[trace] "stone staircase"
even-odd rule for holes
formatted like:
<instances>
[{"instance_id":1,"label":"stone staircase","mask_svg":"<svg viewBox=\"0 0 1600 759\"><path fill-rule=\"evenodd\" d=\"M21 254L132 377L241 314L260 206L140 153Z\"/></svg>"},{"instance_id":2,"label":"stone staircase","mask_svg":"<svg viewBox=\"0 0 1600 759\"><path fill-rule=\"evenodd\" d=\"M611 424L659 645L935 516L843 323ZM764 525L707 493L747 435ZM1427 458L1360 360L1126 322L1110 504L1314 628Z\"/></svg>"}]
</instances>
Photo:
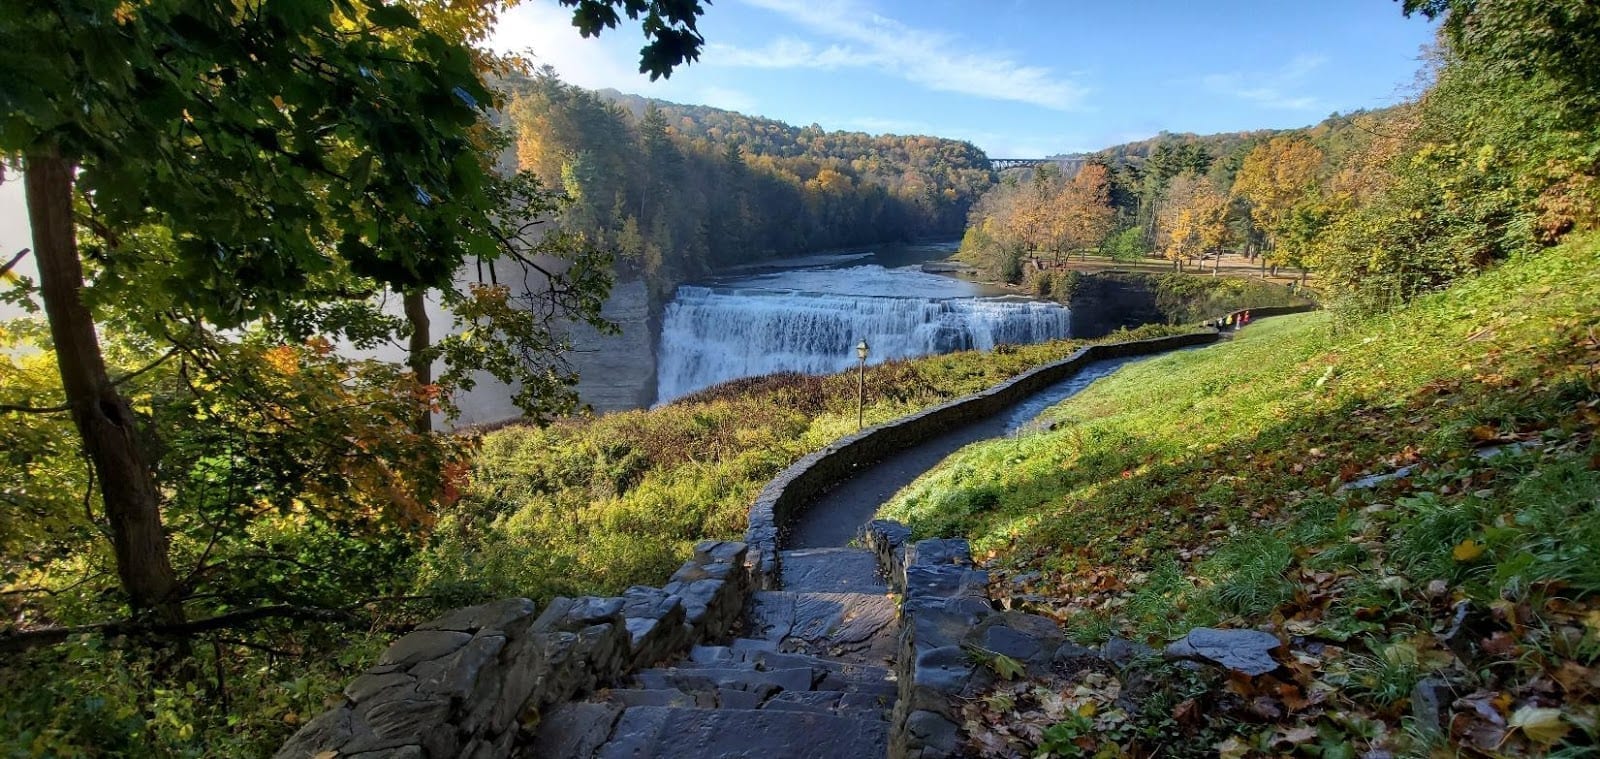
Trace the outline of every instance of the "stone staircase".
<instances>
[{"instance_id":1,"label":"stone staircase","mask_svg":"<svg viewBox=\"0 0 1600 759\"><path fill-rule=\"evenodd\" d=\"M782 590L756 591L748 601L742 635L723 646L695 646L683 660L638 672L620 687L600 691L587 701L565 704L544 715L531 742L518 755L532 759L705 758L818 759L840 757L880 757L886 755L890 714L899 689L889 667L898 643L897 607L882 579L873 553L862 549L824 548L781 552Z\"/></svg>"}]
</instances>

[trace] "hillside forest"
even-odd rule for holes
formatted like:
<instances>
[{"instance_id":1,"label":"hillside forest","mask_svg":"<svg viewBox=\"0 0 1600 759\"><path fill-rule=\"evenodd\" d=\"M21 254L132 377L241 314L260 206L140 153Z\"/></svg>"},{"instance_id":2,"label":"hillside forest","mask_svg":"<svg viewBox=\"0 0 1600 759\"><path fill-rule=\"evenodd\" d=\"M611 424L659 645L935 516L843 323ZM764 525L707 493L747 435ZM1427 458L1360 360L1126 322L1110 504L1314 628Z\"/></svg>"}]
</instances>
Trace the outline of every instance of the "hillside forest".
<instances>
[{"instance_id":1,"label":"hillside forest","mask_svg":"<svg viewBox=\"0 0 1600 759\"><path fill-rule=\"evenodd\" d=\"M592 92L564 83L546 69L507 81L511 99L506 118L516 137L516 160L548 186L562 189L571 201L560 217L561 228L613 253L620 277L645 277L659 291L722 266L849 246L960 236L969 207L992 183L987 157L970 143L933 137L826 131L815 125L799 128L775 121L702 106L686 106L608 91Z\"/></svg>"},{"instance_id":2,"label":"hillside forest","mask_svg":"<svg viewBox=\"0 0 1600 759\"><path fill-rule=\"evenodd\" d=\"M1155 255L1181 267L1227 255L1244 257L1268 268L1315 272L1324 295L1367 310L1392 307L1498 261L1540 249L1595 221L1593 137L1594 83L1576 51L1594 33L1581 20L1589 17L1563 3L1538 13L1511 2L1505 10L1450 13L1445 35L1426 57L1425 87L1410 101L1388 108L1333 116L1307 128L1204 136L1170 134L1089 154L1076 172L1049 163L1036 170L1009 170L973 209L961 255L995 277L1020 282L1026 263L1090 250L1128 262ZM1540 46L1534 36L1551 24L1572 38L1532 58L1515 58ZM1407 2L1408 8L1441 15L1456 4Z\"/></svg>"}]
</instances>

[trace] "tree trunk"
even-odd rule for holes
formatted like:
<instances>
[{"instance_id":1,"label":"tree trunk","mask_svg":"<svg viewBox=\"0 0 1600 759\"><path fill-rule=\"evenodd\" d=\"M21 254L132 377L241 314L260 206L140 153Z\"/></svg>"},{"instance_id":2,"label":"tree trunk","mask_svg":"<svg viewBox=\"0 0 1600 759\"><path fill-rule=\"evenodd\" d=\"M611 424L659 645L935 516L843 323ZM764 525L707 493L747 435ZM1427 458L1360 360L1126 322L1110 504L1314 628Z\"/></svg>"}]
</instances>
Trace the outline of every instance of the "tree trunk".
<instances>
[{"instance_id":1,"label":"tree trunk","mask_svg":"<svg viewBox=\"0 0 1600 759\"><path fill-rule=\"evenodd\" d=\"M426 308L425 291L416 289L407 291L403 295L404 313L411 327L408 349L408 364L419 387L432 384L432 362L428 354L431 343L429 319ZM420 433L432 432L432 414L430 408L425 406L419 412L414 424L415 430Z\"/></svg>"},{"instance_id":2,"label":"tree trunk","mask_svg":"<svg viewBox=\"0 0 1600 759\"><path fill-rule=\"evenodd\" d=\"M154 610L166 623L182 622L183 614L160 513L158 488L139 442L135 416L109 378L91 314L82 300L83 272L76 245L72 215L73 165L52 150L50 154L28 156L24 171L25 190L44 307L49 322L65 395L85 452L95 469L110 530L118 573L134 614Z\"/></svg>"}]
</instances>

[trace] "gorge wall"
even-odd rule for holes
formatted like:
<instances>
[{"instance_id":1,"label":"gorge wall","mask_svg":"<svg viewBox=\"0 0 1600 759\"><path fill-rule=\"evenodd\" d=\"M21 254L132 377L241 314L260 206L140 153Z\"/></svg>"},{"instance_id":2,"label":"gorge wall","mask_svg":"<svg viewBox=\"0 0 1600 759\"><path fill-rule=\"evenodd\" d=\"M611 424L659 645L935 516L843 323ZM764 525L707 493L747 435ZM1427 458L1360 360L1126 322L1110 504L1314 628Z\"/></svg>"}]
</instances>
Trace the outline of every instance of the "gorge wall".
<instances>
[{"instance_id":1,"label":"gorge wall","mask_svg":"<svg viewBox=\"0 0 1600 759\"><path fill-rule=\"evenodd\" d=\"M1102 274L1077 274L1069 303L1071 336L1078 339L1090 339L1100 337L1122 328L1131 328L1150 323L1166 323L1169 317L1158 305L1157 294L1153 279L1145 276L1102 273Z\"/></svg>"},{"instance_id":2,"label":"gorge wall","mask_svg":"<svg viewBox=\"0 0 1600 759\"><path fill-rule=\"evenodd\" d=\"M648 283L642 279L616 281L602 309L602 316L620 329L620 334L605 335L585 324L574 325L569 332L574 348L568 359L580 377L576 389L582 402L591 405L597 413L648 407L655 401L657 364L655 335L658 331L659 312L652 300Z\"/></svg>"}]
</instances>

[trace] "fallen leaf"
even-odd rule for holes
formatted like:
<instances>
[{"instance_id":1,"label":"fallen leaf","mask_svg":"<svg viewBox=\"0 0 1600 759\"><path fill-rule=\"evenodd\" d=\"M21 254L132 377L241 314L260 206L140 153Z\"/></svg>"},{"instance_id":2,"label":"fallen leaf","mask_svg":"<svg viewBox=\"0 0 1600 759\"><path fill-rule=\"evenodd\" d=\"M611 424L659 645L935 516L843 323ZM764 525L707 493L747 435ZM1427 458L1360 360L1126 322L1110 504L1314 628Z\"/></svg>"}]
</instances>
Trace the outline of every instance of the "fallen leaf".
<instances>
[{"instance_id":1,"label":"fallen leaf","mask_svg":"<svg viewBox=\"0 0 1600 759\"><path fill-rule=\"evenodd\" d=\"M1297 712L1309 706L1311 702L1303 696L1300 688L1292 684L1284 683L1277 688L1277 693L1283 704L1290 712Z\"/></svg>"},{"instance_id":2,"label":"fallen leaf","mask_svg":"<svg viewBox=\"0 0 1600 759\"><path fill-rule=\"evenodd\" d=\"M1497 658L1509 658L1515 655L1518 649L1517 643L1514 637L1505 631L1497 631L1480 643L1484 653Z\"/></svg>"},{"instance_id":3,"label":"fallen leaf","mask_svg":"<svg viewBox=\"0 0 1600 759\"><path fill-rule=\"evenodd\" d=\"M1219 759L1243 759L1251 750L1251 745L1236 735L1215 745Z\"/></svg>"},{"instance_id":4,"label":"fallen leaf","mask_svg":"<svg viewBox=\"0 0 1600 759\"><path fill-rule=\"evenodd\" d=\"M1573 661L1566 661L1552 676L1568 694L1582 694L1600 688L1600 674L1593 669L1581 665Z\"/></svg>"},{"instance_id":5,"label":"fallen leaf","mask_svg":"<svg viewBox=\"0 0 1600 759\"><path fill-rule=\"evenodd\" d=\"M1520 708L1512 715L1507 724L1514 729L1520 729L1526 737L1535 742L1548 745L1560 741L1572 728L1563 718L1560 709L1527 706Z\"/></svg>"},{"instance_id":6,"label":"fallen leaf","mask_svg":"<svg viewBox=\"0 0 1600 759\"><path fill-rule=\"evenodd\" d=\"M1452 555L1455 561L1464 563L1473 561L1481 557L1484 553L1484 549L1482 545L1471 539L1467 539L1456 545L1452 551Z\"/></svg>"},{"instance_id":7,"label":"fallen leaf","mask_svg":"<svg viewBox=\"0 0 1600 759\"><path fill-rule=\"evenodd\" d=\"M1025 666L1015 659L1003 654L995 654L991 662L991 666L998 675L1007 680L1013 680L1024 674Z\"/></svg>"},{"instance_id":8,"label":"fallen leaf","mask_svg":"<svg viewBox=\"0 0 1600 759\"><path fill-rule=\"evenodd\" d=\"M1183 726L1191 727L1199 724L1201 715L1198 702L1192 697L1181 702L1174 708L1173 717L1174 721Z\"/></svg>"},{"instance_id":9,"label":"fallen leaf","mask_svg":"<svg viewBox=\"0 0 1600 759\"><path fill-rule=\"evenodd\" d=\"M1280 728L1280 733L1274 741L1274 745L1286 743L1292 746L1308 742L1317 738L1318 734L1316 728L1310 726L1302 725L1294 728L1288 729Z\"/></svg>"}]
</instances>

